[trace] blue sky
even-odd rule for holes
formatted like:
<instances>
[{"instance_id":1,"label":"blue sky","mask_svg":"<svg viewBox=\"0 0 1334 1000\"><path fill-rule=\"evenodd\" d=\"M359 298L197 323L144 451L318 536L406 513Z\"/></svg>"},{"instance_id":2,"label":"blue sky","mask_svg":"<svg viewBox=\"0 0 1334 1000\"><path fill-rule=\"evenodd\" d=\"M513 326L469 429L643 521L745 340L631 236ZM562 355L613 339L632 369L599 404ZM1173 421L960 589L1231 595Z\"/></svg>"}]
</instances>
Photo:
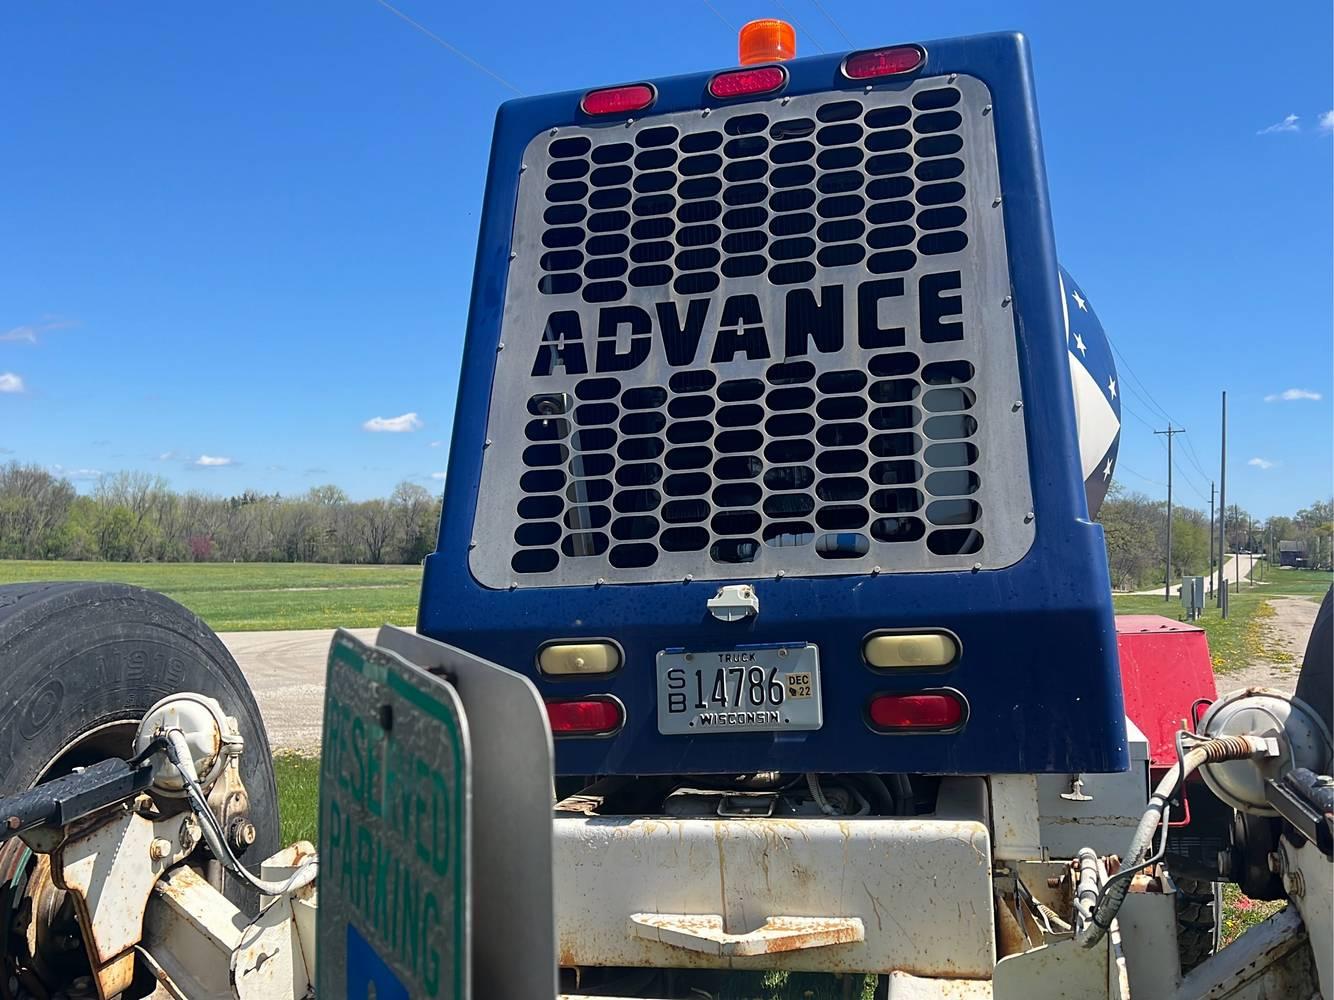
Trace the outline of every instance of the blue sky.
<instances>
[{"instance_id":1,"label":"blue sky","mask_svg":"<svg viewBox=\"0 0 1334 1000\"><path fill-rule=\"evenodd\" d=\"M99 5L56 1L9 4L0 19L0 179L0 459L38 462L90 486L95 472L131 468L161 472L178 488L231 494L247 487L292 493L333 481L357 498L383 495L405 477L435 486L444 469L493 111L513 91L370 0ZM798 24L801 54L860 47L1003 29L1023 29L1032 40L1060 257L1084 288L1139 383L1123 367L1124 428L1118 477L1127 487L1164 495L1166 451L1145 424L1166 425L1155 404L1190 431L1177 439L1178 499L1200 506L1217 463L1219 389L1230 390L1229 498L1262 515L1288 512L1331 492L1331 119L1331 12L1329 4L1017 3L890 4L857 0L688 0L651 4L456 4L402 0L397 6L525 94L727 66L735 61L735 28L750 17L784 16ZM416 429L370 431L374 418Z\"/></svg>"}]
</instances>

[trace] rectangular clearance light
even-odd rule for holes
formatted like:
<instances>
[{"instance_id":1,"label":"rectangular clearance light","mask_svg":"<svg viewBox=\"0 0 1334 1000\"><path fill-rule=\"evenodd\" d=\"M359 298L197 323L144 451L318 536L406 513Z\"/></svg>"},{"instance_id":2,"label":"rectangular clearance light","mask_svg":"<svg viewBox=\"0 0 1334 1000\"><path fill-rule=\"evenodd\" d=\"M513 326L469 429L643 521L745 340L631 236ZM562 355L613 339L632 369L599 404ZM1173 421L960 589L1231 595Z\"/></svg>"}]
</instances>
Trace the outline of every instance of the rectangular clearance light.
<instances>
[{"instance_id":1,"label":"rectangular clearance light","mask_svg":"<svg viewBox=\"0 0 1334 1000\"><path fill-rule=\"evenodd\" d=\"M584 642L580 643L551 643L542 647L538 654L538 664L543 673L551 675L579 675L611 673L619 667L621 659L618 647L608 642Z\"/></svg>"},{"instance_id":2,"label":"rectangular clearance light","mask_svg":"<svg viewBox=\"0 0 1334 1000\"><path fill-rule=\"evenodd\" d=\"M950 634L940 632L882 634L869 636L864 643L863 652L866 661L870 666L880 668L926 668L946 666L953 662L958 654L958 644Z\"/></svg>"},{"instance_id":3,"label":"rectangular clearance light","mask_svg":"<svg viewBox=\"0 0 1334 1000\"><path fill-rule=\"evenodd\" d=\"M656 90L650 85L641 83L600 89L588 92L581 100L580 105L584 113L593 116L628 113L642 110L652 105L656 98Z\"/></svg>"},{"instance_id":4,"label":"rectangular clearance light","mask_svg":"<svg viewBox=\"0 0 1334 1000\"><path fill-rule=\"evenodd\" d=\"M604 696L591 696L581 699L548 699L545 703L553 736L610 736L621 728L625 719L623 706L616 698Z\"/></svg>"},{"instance_id":5,"label":"rectangular clearance light","mask_svg":"<svg viewBox=\"0 0 1334 1000\"><path fill-rule=\"evenodd\" d=\"M843 74L850 79L860 80L905 74L917 70L925 61L925 52L921 47L913 45L886 48L853 53L846 58L842 67Z\"/></svg>"},{"instance_id":6,"label":"rectangular clearance light","mask_svg":"<svg viewBox=\"0 0 1334 1000\"><path fill-rule=\"evenodd\" d=\"M949 732L961 728L966 716L966 707L961 695L953 691L934 691L909 694L886 694L873 697L868 706L869 720L873 728L881 732Z\"/></svg>"},{"instance_id":7,"label":"rectangular clearance light","mask_svg":"<svg viewBox=\"0 0 1334 1000\"><path fill-rule=\"evenodd\" d=\"M770 93L780 89L785 85L787 78L786 70L778 66L765 66L724 72L716 75L709 81L708 90L713 98L724 99Z\"/></svg>"}]
</instances>

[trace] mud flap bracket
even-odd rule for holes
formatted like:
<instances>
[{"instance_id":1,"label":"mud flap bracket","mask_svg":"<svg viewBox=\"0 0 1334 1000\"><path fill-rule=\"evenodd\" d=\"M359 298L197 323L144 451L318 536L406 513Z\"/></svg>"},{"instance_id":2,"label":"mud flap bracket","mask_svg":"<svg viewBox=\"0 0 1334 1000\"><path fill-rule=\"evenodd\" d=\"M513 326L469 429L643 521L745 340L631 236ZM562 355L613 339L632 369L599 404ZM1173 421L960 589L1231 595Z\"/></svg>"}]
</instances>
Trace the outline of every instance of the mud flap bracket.
<instances>
[{"instance_id":1,"label":"mud flap bracket","mask_svg":"<svg viewBox=\"0 0 1334 1000\"><path fill-rule=\"evenodd\" d=\"M865 941L864 921L857 917L836 918L779 916L767 918L763 924L748 933L729 933L725 928L723 916L716 914L685 914L635 913L630 916L630 929L634 936L700 953L724 957L754 956Z\"/></svg>"}]
</instances>

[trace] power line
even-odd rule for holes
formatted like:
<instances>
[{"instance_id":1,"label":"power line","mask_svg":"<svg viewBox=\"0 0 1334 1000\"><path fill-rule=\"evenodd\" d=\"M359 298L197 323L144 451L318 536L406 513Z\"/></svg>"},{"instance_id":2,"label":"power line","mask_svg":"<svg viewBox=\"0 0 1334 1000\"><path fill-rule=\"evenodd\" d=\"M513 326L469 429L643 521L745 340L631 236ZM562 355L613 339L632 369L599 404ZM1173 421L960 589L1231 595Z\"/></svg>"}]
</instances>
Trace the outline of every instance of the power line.
<instances>
[{"instance_id":1,"label":"power line","mask_svg":"<svg viewBox=\"0 0 1334 1000\"><path fill-rule=\"evenodd\" d=\"M1154 430L1153 425L1129 406L1123 397L1121 408L1123 412L1128 414L1151 431Z\"/></svg>"},{"instance_id":2,"label":"power line","mask_svg":"<svg viewBox=\"0 0 1334 1000\"><path fill-rule=\"evenodd\" d=\"M792 24L800 34L810 39L811 43L815 46L821 54L827 51L812 34L807 31L795 18L785 4L778 0L773 1L778 8Z\"/></svg>"},{"instance_id":3,"label":"power line","mask_svg":"<svg viewBox=\"0 0 1334 1000\"><path fill-rule=\"evenodd\" d=\"M1189 436L1186 436L1185 441L1188 452L1188 456L1196 469L1206 479L1210 478L1203 468Z\"/></svg>"},{"instance_id":4,"label":"power line","mask_svg":"<svg viewBox=\"0 0 1334 1000\"><path fill-rule=\"evenodd\" d=\"M448 42L384 0L376 0L377 3L456 56L492 78L517 95L523 96L523 91L513 84L457 47Z\"/></svg>"},{"instance_id":5,"label":"power line","mask_svg":"<svg viewBox=\"0 0 1334 1000\"><path fill-rule=\"evenodd\" d=\"M1109 338L1108 342L1116 356L1123 364L1127 373L1135 384L1138 384L1143 391L1147 398L1146 402L1150 409L1154 410L1166 420L1171 420L1170 416L1162 406L1158 404L1146 386L1114 343Z\"/></svg>"},{"instance_id":6,"label":"power line","mask_svg":"<svg viewBox=\"0 0 1334 1000\"><path fill-rule=\"evenodd\" d=\"M1204 501L1208 502L1197 482L1191 478L1190 474L1178 464L1174 462L1174 466L1194 493ZM1151 424L1126 403L1123 398L1122 407L1122 412L1128 414L1151 431L1158 434ZM1157 444L1167 450L1166 446L1161 438L1155 437ZM1208 476L1204 475L1205 480L1208 481ZM1162 487L1166 484L1157 483Z\"/></svg>"},{"instance_id":7,"label":"power line","mask_svg":"<svg viewBox=\"0 0 1334 1000\"><path fill-rule=\"evenodd\" d=\"M1153 413L1155 417L1159 415L1161 410L1152 399L1147 397L1144 393L1137 389L1133 381L1128 381L1123 377L1121 381L1121 388L1130 392L1135 398L1141 402ZM1123 394L1123 405L1124 407L1125 398Z\"/></svg>"},{"instance_id":8,"label":"power line","mask_svg":"<svg viewBox=\"0 0 1334 1000\"><path fill-rule=\"evenodd\" d=\"M1198 496L1202 502L1208 503L1209 499L1198 489L1193 481L1187 477L1179 465L1176 468L1177 472L1183 476L1183 480L1190 490Z\"/></svg>"},{"instance_id":9,"label":"power line","mask_svg":"<svg viewBox=\"0 0 1334 1000\"><path fill-rule=\"evenodd\" d=\"M1127 388L1151 410L1170 423L1175 419L1156 400L1122 353L1110 339L1109 342L1116 356L1121 362L1130 378L1129 382L1123 381L1123 387ZM1187 457L1195 469L1207 482L1211 476L1204 469L1188 434L1185 439L1187 450Z\"/></svg>"},{"instance_id":10,"label":"power line","mask_svg":"<svg viewBox=\"0 0 1334 1000\"><path fill-rule=\"evenodd\" d=\"M1170 601L1172 572L1172 525L1173 503L1172 489L1174 461L1173 463L1172 447L1173 439L1176 434L1184 433L1184 429L1174 429L1169 421L1167 430L1154 430L1155 435L1165 435L1167 442L1167 465L1168 471L1167 494L1167 513L1165 559L1164 600Z\"/></svg>"},{"instance_id":11,"label":"power line","mask_svg":"<svg viewBox=\"0 0 1334 1000\"><path fill-rule=\"evenodd\" d=\"M1118 460L1114 467L1116 472L1126 471L1149 484L1163 488L1166 488L1166 484L1143 475Z\"/></svg>"},{"instance_id":12,"label":"power line","mask_svg":"<svg viewBox=\"0 0 1334 1000\"><path fill-rule=\"evenodd\" d=\"M820 0L812 0L813 4L834 27L846 43L851 50L857 47L840 25L826 9Z\"/></svg>"},{"instance_id":13,"label":"power line","mask_svg":"<svg viewBox=\"0 0 1334 1000\"><path fill-rule=\"evenodd\" d=\"M736 26L725 17L714 5L710 0L702 0L706 7L713 12L716 17L731 31L735 33L737 30Z\"/></svg>"}]
</instances>

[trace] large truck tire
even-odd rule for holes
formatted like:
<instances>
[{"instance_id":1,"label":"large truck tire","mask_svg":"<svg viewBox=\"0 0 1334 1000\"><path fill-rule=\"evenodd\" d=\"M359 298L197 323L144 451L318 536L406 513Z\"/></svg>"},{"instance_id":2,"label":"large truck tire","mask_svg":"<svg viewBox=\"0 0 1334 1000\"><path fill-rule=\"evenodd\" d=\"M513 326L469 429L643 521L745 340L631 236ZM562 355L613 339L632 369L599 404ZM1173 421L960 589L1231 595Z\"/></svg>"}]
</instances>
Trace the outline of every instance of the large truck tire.
<instances>
[{"instance_id":1,"label":"large truck tire","mask_svg":"<svg viewBox=\"0 0 1334 1000\"><path fill-rule=\"evenodd\" d=\"M258 706L242 673L224 645L199 617L160 594L117 583L27 583L0 586L0 794L12 793L69 772L72 768L112 756L129 757L137 723L152 705L169 694L190 691L214 697L237 722L245 744L239 769L249 797L249 817L259 835L243 859L251 866L278 850L280 829L273 760ZM223 890L236 905L254 913L258 898L227 875Z\"/></svg>"},{"instance_id":2,"label":"large truck tire","mask_svg":"<svg viewBox=\"0 0 1334 1000\"><path fill-rule=\"evenodd\" d=\"M1219 946L1222 902L1221 883L1191 879L1177 879L1176 910L1179 958L1183 974L1189 972L1213 954Z\"/></svg>"}]
</instances>

